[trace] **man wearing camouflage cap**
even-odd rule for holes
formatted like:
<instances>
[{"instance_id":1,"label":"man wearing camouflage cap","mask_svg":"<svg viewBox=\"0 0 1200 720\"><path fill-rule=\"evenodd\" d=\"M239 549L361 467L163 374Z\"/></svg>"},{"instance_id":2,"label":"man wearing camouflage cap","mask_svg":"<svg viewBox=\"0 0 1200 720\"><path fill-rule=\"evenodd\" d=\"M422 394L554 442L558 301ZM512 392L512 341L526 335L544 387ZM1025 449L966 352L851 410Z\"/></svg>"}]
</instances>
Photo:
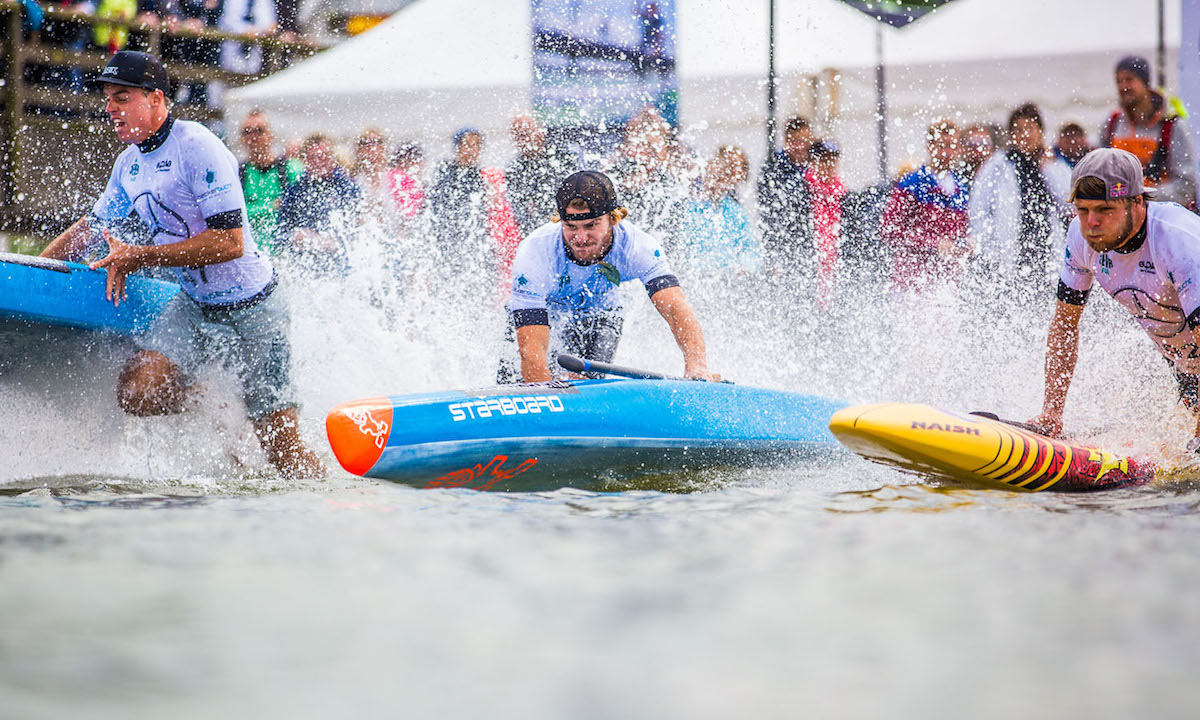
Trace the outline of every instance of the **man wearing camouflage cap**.
<instances>
[{"instance_id":1,"label":"man wearing camouflage cap","mask_svg":"<svg viewBox=\"0 0 1200 720\"><path fill-rule=\"evenodd\" d=\"M1180 398L1193 413L1200 412L1197 377L1200 372L1200 350L1195 329L1200 325L1200 217L1174 202L1149 202L1139 158L1124 150L1104 148L1092 151L1079 162L1072 172L1070 200L1078 212L1068 228L1066 253L1058 285L1056 310L1050 325L1047 350L1045 396L1042 414L1030 421L1055 436L1061 431L1066 398L1078 355L1079 323L1091 286L1096 283L1132 314L1158 347L1176 375ZM1200 422L1198 426L1189 450L1200 448Z\"/></svg>"}]
</instances>

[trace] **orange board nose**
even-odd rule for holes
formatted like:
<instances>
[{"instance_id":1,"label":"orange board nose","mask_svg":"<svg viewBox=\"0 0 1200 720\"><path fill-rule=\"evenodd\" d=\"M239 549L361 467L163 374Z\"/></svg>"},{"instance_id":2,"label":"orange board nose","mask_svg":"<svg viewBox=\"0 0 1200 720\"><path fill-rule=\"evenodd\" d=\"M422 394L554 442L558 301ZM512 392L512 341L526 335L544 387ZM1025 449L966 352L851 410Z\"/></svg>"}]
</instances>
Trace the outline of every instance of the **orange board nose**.
<instances>
[{"instance_id":1,"label":"orange board nose","mask_svg":"<svg viewBox=\"0 0 1200 720\"><path fill-rule=\"evenodd\" d=\"M326 427L329 443L340 464L349 472L361 476L368 472L379 459L385 447L392 428L393 409L391 401L385 397L376 397L342 403L334 407L327 416Z\"/></svg>"}]
</instances>

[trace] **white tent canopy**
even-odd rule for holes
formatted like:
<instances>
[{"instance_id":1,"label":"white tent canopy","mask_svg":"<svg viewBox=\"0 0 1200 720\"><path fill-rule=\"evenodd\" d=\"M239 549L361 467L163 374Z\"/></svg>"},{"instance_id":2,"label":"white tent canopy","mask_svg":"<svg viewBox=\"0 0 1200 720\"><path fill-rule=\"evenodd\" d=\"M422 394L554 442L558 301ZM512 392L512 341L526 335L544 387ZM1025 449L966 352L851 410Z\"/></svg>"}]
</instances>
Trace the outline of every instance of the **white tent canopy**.
<instances>
[{"instance_id":1,"label":"white tent canopy","mask_svg":"<svg viewBox=\"0 0 1200 720\"><path fill-rule=\"evenodd\" d=\"M511 153L506 131L512 115L529 110L532 67L530 0L417 0L371 31L261 81L229 93L229 119L236 123L252 106L267 110L282 139L321 130L345 142L367 126L383 129L393 142L418 141L432 160L448 155L451 135L461 126L477 127L488 137L485 162L502 164ZM1117 58L1131 51L1146 52L1155 41L1156 17L1152 9L1130 13L1124 0L1093 0L1084 14L1075 3L1047 3L1042 0L956 0L904 30L886 29L893 167L912 159L910 147L932 115L949 116L964 122L1005 120L1008 109L1028 100L1043 105L1050 128L1067 119L1095 128L1115 100L1110 74ZM874 180L873 92L870 87L876 25L871 19L833 0L778 0L779 118L798 112L813 116L820 131L843 141L843 171L851 185ZM757 163L764 154L766 4L708 0L677 0L681 117L690 139L701 152L732 141L742 145ZM1178 38L1179 0L1167 3L1167 37ZM842 71L821 73L841 84L837 89L813 80L813 73L834 66Z\"/></svg>"}]
</instances>

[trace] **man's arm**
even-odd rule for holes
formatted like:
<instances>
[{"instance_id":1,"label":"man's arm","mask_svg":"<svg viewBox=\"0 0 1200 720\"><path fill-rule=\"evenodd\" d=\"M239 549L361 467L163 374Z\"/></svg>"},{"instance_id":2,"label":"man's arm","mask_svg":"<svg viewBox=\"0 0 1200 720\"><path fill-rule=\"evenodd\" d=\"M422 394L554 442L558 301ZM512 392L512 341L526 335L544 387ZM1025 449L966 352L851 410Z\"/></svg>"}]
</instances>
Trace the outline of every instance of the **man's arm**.
<instances>
[{"instance_id":1,"label":"man's arm","mask_svg":"<svg viewBox=\"0 0 1200 720\"><path fill-rule=\"evenodd\" d=\"M652 295L651 299L656 308L668 324L674 337L684 356L685 366L685 377L708 380L719 380L719 376L710 373L707 368L706 349L702 328L681 288L676 285L662 289Z\"/></svg>"},{"instance_id":2,"label":"man's arm","mask_svg":"<svg viewBox=\"0 0 1200 720\"><path fill-rule=\"evenodd\" d=\"M1030 424L1044 428L1049 435L1056 436L1061 432L1066 399L1078 357L1079 325L1084 306L1064 302L1059 300L1049 328L1045 366L1045 394L1042 414L1030 420Z\"/></svg>"},{"instance_id":3,"label":"man's arm","mask_svg":"<svg viewBox=\"0 0 1200 720\"><path fill-rule=\"evenodd\" d=\"M91 230L87 216L81 218L73 224L65 231L57 237L39 254L43 257L64 260L69 260L79 257L86 251L91 235Z\"/></svg>"},{"instance_id":4,"label":"man's arm","mask_svg":"<svg viewBox=\"0 0 1200 720\"><path fill-rule=\"evenodd\" d=\"M523 382L547 382L553 379L547 360L550 336L550 329L548 325L532 324L516 328L516 336L521 365L522 376Z\"/></svg>"},{"instance_id":5,"label":"man's arm","mask_svg":"<svg viewBox=\"0 0 1200 720\"><path fill-rule=\"evenodd\" d=\"M106 268L109 272L105 296L116 305L125 297L125 279L131 273L147 267L159 266L195 268L222 263L241 257L244 252L243 230L239 227L231 229L218 229L210 228L184 241L163 245L141 246L122 243L105 230L104 237L109 246L109 255L90 265L92 269Z\"/></svg>"}]
</instances>

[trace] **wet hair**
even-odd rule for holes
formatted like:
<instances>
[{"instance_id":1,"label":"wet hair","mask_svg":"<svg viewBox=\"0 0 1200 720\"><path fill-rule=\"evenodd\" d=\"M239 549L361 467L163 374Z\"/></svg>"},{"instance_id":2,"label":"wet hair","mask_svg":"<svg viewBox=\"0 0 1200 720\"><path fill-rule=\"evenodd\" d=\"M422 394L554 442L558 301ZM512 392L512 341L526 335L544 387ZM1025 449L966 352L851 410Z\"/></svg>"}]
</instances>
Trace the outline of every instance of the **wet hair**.
<instances>
[{"instance_id":1,"label":"wet hair","mask_svg":"<svg viewBox=\"0 0 1200 720\"><path fill-rule=\"evenodd\" d=\"M414 143L405 143L397 148L393 154L391 160L392 166L408 163L415 163L424 160L424 154L420 146Z\"/></svg>"},{"instance_id":2,"label":"wet hair","mask_svg":"<svg viewBox=\"0 0 1200 720\"><path fill-rule=\"evenodd\" d=\"M1023 118L1033 120L1041 131L1045 131L1044 121L1038 107L1033 103L1024 103L1013 110L1009 117L1008 128L1011 133L1018 120Z\"/></svg>"},{"instance_id":3,"label":"wet hair","mask_svg":"<svg viewBox=\"0 0 1200 720\"><path fill-rule=\"evenodd\" d=\"M1086 131L1079 123L1071 121L1073 122L1068 122L1062 125L1059 130L1059 136L1064 135L1073 134L1086 136Z\"/></svg>"},{"instance_id":4,"label":"wet hair","mask_svg":"<svg viewBox=\"0 0 1200 720\"><path fill-rule=\"evenodd\" d=\"M784 132L786 134L802 131L809 130L811 126L810 121L805 117L801 116L794 116L789 118L785 125Z\"/></svg>"},{"instance_id":5,"label":"wet hair","mask_svg":"<svg viewBox=\"0 0 1200 720\"><path fill-rule=\"evenodd\" d=\"M331 138L323 133L312 133L304 138L300 146L301 152L305 152L319 144L324 143L332 145L332 142Z\"/></svg>"},{"instance_id":6,"label":"wet hair","mask_svg":"<svg viewBox=\"0 0 1200 720\"><path fill-rule=\"evenodd\" d=\"M948 135L954 137L958 136L958 128L952 121L943 119L934 122L928 127L926 137L926 142L932 142L939 139L944 135Z\"/></svg>"},{"instance_id":7,"label":"wet hair","mask_svg":"<svg viewBox=\"0 0 1200 720\"><path fill-rule=\"evenodd\" d=\"M618 207L607 214L612 224L616 225L629 216L628 208L623 207ZM585 200L577 197L568 203L568 207L576 206L576 208L583 209L588 207ZM555 223L563 221L559 214L556 212L550 216L550 221Z\"/></svg>"}]
</instances>

